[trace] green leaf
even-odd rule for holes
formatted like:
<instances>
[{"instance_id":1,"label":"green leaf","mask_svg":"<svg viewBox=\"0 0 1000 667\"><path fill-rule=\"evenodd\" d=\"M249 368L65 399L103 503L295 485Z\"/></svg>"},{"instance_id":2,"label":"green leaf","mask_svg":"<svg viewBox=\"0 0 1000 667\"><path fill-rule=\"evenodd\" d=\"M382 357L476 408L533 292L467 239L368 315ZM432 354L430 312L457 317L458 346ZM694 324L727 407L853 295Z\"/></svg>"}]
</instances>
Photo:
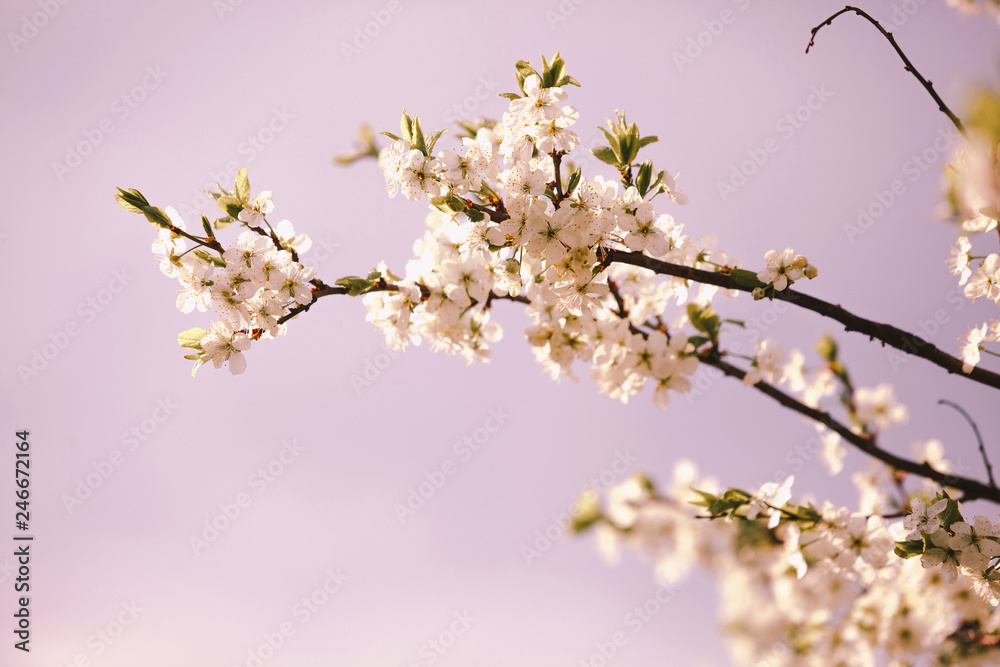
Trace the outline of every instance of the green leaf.
<instances>
[{"instance_id":1,"label":"green leaf","mask_svg":"<svg viewBox=\"0 0 1000 667\"><path fill-rule=\"evenodd\" d=\"M687 311L692 324L696 329L705 333L709 336L711 340L716 340L720 325L720 319L709 305L703 310L696 304L688 304Z\"/></svg>"},{"instance_id":2,"label":"green leaf","mask_svg":"<svg viewBox=\"0 0 1000 667\"><path fill-rule=\"evenodd\" d=\"M447 132L447 129L443 129L438 131L434 132L429 135L426 140L426 150L428 155L432 154L436 143L443 133Z\"/></svg>"},{"instance_id":3,"label":"green leaf","mask_svg":"<svg viewBox=\"0 0 1000 667\"><path fill-rule=\"evenodd\" d=\"M243 211L243 206L238 197L234 195L225 195L219 197L216 202L218 209L231 217L235 218L239 216L230 214L230 207L237 207L239 211Z\"/></svg>"},{"instance_id":4,"label":"green leaf","mask_svg":"<svg viewBox=\"0 0 1000 667\"><path fill-rule=\"evenodd\" d=\"M465 214L471 221L475 222L479 222L485 219L485 215L481 212L477 210L470 208L465 210Z\"/></svg>"},{"instance_id":5,"label":"green leaf","mask_svg":"<svg viewBox=\"0 0 1000 667\"><path fill-rule=\"evenodd\" d=\"M582 177L582 171L580 167L577 167L571 174L569 179L565 190L566 194L570 194L574 191L581 181Z\"/></svg>"},{"instance_id":6,"label":"green leaf","mask_svg":"<svg viewBox=\"0 0 1000 667\"><path fill-rule=\"evenodd\" d=\"M733 324L741 328L746 328L746 324L744 320L728 319L724 319L723 322Z\"/></svg>"},{"instance_id":7,"label":"green leaf","mask_svg":"<svg viewBox=\"0 0 1000 667\"><path fill-rule=\"evenodd\" d=\"M763 286L766 284L758 280L755 273L751 271L743 269L735 269L729 274L736 284L751 289Z\"/></svg>"},{"instance_id":8,"label":"green leaf","mask_svg":"<svg viewBox=\"0 0 1000 667\"><path fill-rule=\"evenodd\" d=\"M226 217L219 218L213 221L213 225L216 230L222 229L234 222L233 218L228 216L224 216Z\"/></svg>"},{"instance_id":9,"label":"green leaf","mask_svg":"<svg viewBox=\"0 0 1000 667\"><path fill-rule=\"evenodd\" d=\"M214 231L210 222L206 215L202 215L201 219L202 221L203 228L209 238L215 238Z\"/></svg>"},{"instance_id":10,"label":"green leaf","mask_svg":"<svg viewBox=\"0 0 1000 667\"><path fill-rule=\"evenodd\" d=\"M523 95L519 95L516 93L502 93L498 96L512 100L521 99Z\"/></svg>"},{"instance_id":11,"label":"green leaf","mask_svg":"<svg viewBox=\"0 0 1000 667\"><path fill-rule=\"evenodd\" d=\"M530 75L537 75L537 73L528 61L520 60L515 63L517 83L522 93L524 93L524 82Z\"/></svg>"},{"instance_id":12,"label":"green leaf","mask_svg":"<svg viewBox=\"0 0 1000 667\"><path fill-rule=\"evenodd\" d=\"M425 156L430 157L423 131L421 127L419 117L415 115L413 116L412 133L413 139L411 142L414 148L421 151Z\"/></svg>"},{"instance_id":13,"label":"green leaf","mask_svg":"<svg viewBox=\"0 0 1000 667\"><path fill-rule=\"evenodd\" d=\"M402 138L398 136L389 132L383 131L379 133L395 141L398 141Z\"/></svg>"},{"instance_id":14,"label":"green leaf","mask_svg":"<svg viewBox=\"0 0 1000 667\"><path fill-rule=\"evenodd\" d=\"M211 263L216 266L222 268L226 267L226 263L223 258L213 255L206 251L201 249L193 251L196 256L207 262Z\"/></svg>"},{"instance_id":15,"label":"green leaf","mask_svg":"<svg viewBox=\"0 0 1000 667\"><path fill-rule=\"evenodd\" d=\"M236 177L235 190L240 204L247 204L250 199L250 189L247 174L247 168L244 167L239 170Z\"/></svg>"},{"instance_id":16,"label":"green leaf","mask_svg":"<svg viewBox=\"0 0 1000 667\"><path fill-rule=\"evenodd\" d=\"M603 128L599 128L604 134L608 141L609 145L615 156L616 160L615 164L622 167L624 164L622 160L621 147L620 141L613 135Z\"/></svg>"},{"instance_id":17,"label":"green leaf","mask_svg":"<svg viewBox=\"0 0 1000 667\"><path fill-rule=\"evenodd\" d=\"M696 349L709 342L710 342L710 339L704 336L695 335L688 338L688 343L692 344L694 347Z\"/></svg>"},{"instance_id":18,"label":"green leaf","mask_svg":"<svg viewBox=\"0 0 1000 667\"><path fill-rule=\"evenodd\" d=\"M614 166L618 166L618 158L610 147L604 146L599 146L599 147L592 149L592 153L601 161Z\"/></svg>"},{"instance_id":19,"label":"green leaf","mask_svg":"<svg viewBox=\"0 0 1000 667\"><path fill-rule=\"evenodd\" d=\"M182 332L178 336L178 344L183 347L192 349L201 350L201 341L208 333L206 330L196 327Z\"/></svg>"},{"instance_id":20,"label":"green leaf","mask_svg":"<svg viewBox=\"0 0 1000 667\"><path fill-rule=\"evenodd\" d=\"M899 557L905 559L923 554L924 550L924 542L921 538L920 540L913 540L899 541L895 542L896 546L893 552Z\"/></svg>"},{"instance_id":21,"label":"green leaf","mask_svg":"<svg viewBox=\"0 0 1000 667\"><path fill-rule=\"evenodd\" d=\"M822 337L816 345L816 350L820 357L828 363L833 363L837 361L838 355L838 345L833 337L828 335Z\"/></svg>"},{"instance_id":22,"label":"green leaf","mask_svg":"<svg viewBox=\"0 0 1000 667\"><path fill-rule=\"evenodd\" d=\"M337 280L334 284L347 288L349 296L357 296L363 294L371 290L374 285L371 281L357 276L347 276Z\"/></svg>"},{"instance_id":23,"label":"green leaf","mask_svg":"<svg viewBox=\"0 0 1000 667\"><path fill-rule=\"evenodd\" d=\"M717 500L717 497L715 495L692 488L691 490L695 493L702 497L700 500L691 501L691 504L707 507L713 502Z\"/></svg>"},{"instance_id":24,"label":"green leaf","mask_svg":"<svg viewBox=\"0 0 1000 667\"><path fill-rule=\"evenodd\" d=\"M400 122L401 137L412 145L415 143L413 139L413 123L410 117L404 109Z\"/></svg>"},{"instance_id":25,"label":"green leaf","mask_svg":"<svg viewBox=\"0 0 1000 667\"><path fill-rule=\"evenodd\" d=\"M172 227L173 224L165 212L157 207L147 205L142 210L143 213L150 222L158 226L166 228Z\"/></svg>"},{"instance_id":26,"label":"green leaf","mask_svg":"<svg viewBox=\"0 0 1000 667\"><path fill-rule=\"evenodd\" d=\"M635 184L640 196L644 197L649 190L652 168L652 164L649 162L645 162L640 165L635 181Z\"/></svg>"},{"instance_id":27,"label":"green leaf","mask_svg":"<svg viewBox=\"0 0 1000 667\"><path fill-rule=\"evenodd\" d=\"M555 84L559 87L562 87L566 85L574 85L580 87L581 85L576 79L571 76L565 75Z\"/></svg>"},{"instance_id":28,"label":"green leaf","mask_svg":"<svg viewBox=\"0 0 1000 667\"><path fill-rule=\"evenodd\" d=\"M193 360L197 361L201 359L202 355L202 353L196 352L191 354L185 355L184 356L185 359Z\"/></svg>"},{"instance_id":29,"label":"green leaf","mask_svg":"<svg viewBox=\"0 0 1000 667\"><path fill-rule=\"evenodd\" d=\"M950 530L953 524L959 522L963 522L964 518L961 513L958 506L958 502L954 499L948 498L947 506L945 510L938 514L944 528Z\"/></svg>"},{"instance_id":30,"label":"green leaf","mask_svg":"<svg viewBox=\"0 0 1000 667\"><path fill-rule=\"evenodd\" d=\"M556 86L558 81L563 78L565 71L565 62L557 52L551 63L547 63L543 55L543 64L542 87L547 88Z\"/></svg>"},{"instance_id":31,"label":"green leaf","mask_svg":"<svg viewBox=\"0 0 1000 667\"><path fill-rule=\"evenodd\" d=\"M642 138L639 142L639 149L647 145L658 141L659 140L657 136L649 136Z\"/></svg>"},{"instance_id":32,"label":"green leaf","mask_svg":"<svg viewBox=\"0 0 1000 667\"><path fill-rule=\"evenodd\" d=\"M443 196L435 197L430 199L430 203L439 210L449 215L455 215L466 210L466 204L462 199L453 194L449 194Z\"/></svg>"},{"instance_id":33,"label":"green leaf","mask_svg":"<svg viewBox=\"0 0 1000 667\"><path fill-rule=\"evenodd\" d=\"M133 189L125 190L117 188L118 192L114 195L116 200L122 209L128 212L143 214L144 208L150 205L145 197L137 190Z\"/></svg>"}]
</instances>

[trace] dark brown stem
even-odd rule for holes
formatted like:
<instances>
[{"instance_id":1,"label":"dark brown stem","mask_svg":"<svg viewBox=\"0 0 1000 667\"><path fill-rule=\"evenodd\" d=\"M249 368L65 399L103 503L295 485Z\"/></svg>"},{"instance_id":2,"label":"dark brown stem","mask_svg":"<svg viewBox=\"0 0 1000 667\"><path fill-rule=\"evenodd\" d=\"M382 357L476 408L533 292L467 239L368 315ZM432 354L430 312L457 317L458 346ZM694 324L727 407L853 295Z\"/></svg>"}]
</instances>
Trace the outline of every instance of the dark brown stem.
<instances>
[{"instance_id":1,"label":"dark brown stem","mask_svg":"<svg viewBox=\"0 0 1000 667\"><path fill-rule=\"evenodd\" d=\"M986 453L982 436L975 422L966 410L956 403L945 399L940 399L937 403L950 406L960 413L972 427L975 436L977 440L981 456L985 466L990 485L995 488L997 487L993 474L992 466Z\"/></svg>"},{"instance_id":2,"label":"dark brown stem","mask_svg":"<svg viewBox=\"0 0 1000 667\"><path fill-rule=\"evenodd\" d=\"M937 470L925 462L919 463L899 457L877 446L873 437L856 433L834 419L830 414L807 405L773 386L763 382L757 382L754 387L780 404L825 426L839 435L846 441L867 454L894 468L932 480L946 486L963 490L965 500L984 499L1000 504L1000 489L972 479L950 474ZM724 361L716 355L710 355L699 358L702 362L719 369L729 376L742 381L747 374L740 369Z\"/></svg>"},{"instance_id":3,"label":"dark brown stem","mask_svg":"<svg viewBox=\"0 0 1000 667\"><path fill-rule=\"evenodd\" d=\"M173 225L168 228L173 233L185 237L199 244L199 245L207 247L218 252L221 256L224 252L223 246L215 239L207 237L203 238L195 236Z\"/></svg>"},{"instance_id":4,"label":"dark brown stem","mask_svg":"<svg viewBox=\"0 0 1000 667\"><path fill-rule=\"evenodd\" d=\"M879 323L859 317L841 307L790 289L774 291L774 298L786 301L839 322L849 331L856 331L909 354L925 359L953 374L961 375L985 385L1000 389L1000 375L977 366L969 373L964 373L962 360L952 357L920 337L888 324ZM707 271L670 263L655 259L639 253L614 250L608 250L610 261L633 265L649 269L657 273L751 293L754 288L739 284L728 274Z\"/></svg>"},{"instance_id":5,"label":"dark brown stem","mask_svg":"<svg viewBox=\"0 0 1000 667\"><path fill-rule=\"evenodd\" d=\"M845 8L836 12L819 25L812 29L810 40L806 48L807 54L813 46L816 35L824 26L831 25L834 19L847 12L854 12L868 21L878 29L889 42L904 63L904 69L914 75L936 102L939 108L951 121L963 136L967 136L963 125L959 118L950 110L934 89L932 83L919 73L899 46L891 33L885 30L879 22L861 9L851 6L846 6Z\"/></svg>"}]
</instances>

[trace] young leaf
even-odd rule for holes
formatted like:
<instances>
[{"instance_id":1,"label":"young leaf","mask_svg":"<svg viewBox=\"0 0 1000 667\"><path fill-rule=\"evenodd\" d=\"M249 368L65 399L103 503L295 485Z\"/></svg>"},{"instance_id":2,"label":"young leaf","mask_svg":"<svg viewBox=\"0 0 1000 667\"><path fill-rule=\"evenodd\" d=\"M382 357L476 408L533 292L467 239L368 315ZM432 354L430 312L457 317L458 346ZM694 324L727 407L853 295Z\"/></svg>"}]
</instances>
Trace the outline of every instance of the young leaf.
<instances>
[{"instance_id":1,"label":"young leaf","mask_svg":"<svg viewBox=\"0 0 1000 667\"><path fill-rule=\"evenodd\" d=\"M250 196L249 197L250 189L247 174L247 168L245 167L239 170L236 177L235 190L239 203L244 205L249 202Z\"/></svg>"},{"instance_id":2,"label":"young leaf","mask_svg":"<svg viewBox=\"0 0 1000 667\"><path fill-rule=\"evenodd\" d=\"M202 215L202 224L207 236L214 239L215 237L214 231L210 222L206 215Z\"/></svg>"},{"instance_id":3,"label":"young leaf","mask_svg":"<svg viewBox=\"0 0 1000 667\"><path fill-rule=\"evenodd\" d=\"M146 205L141 211L150 222L158 226L168 228L172 226L172 223L165 212L157 207L150 206Z\"/></svg>"},{"instance_id":4,"label":"young leaf","mask_svg":"<svg viewBox=\"0 0 1000 667\"><path fill-rule=\"evenodd\" d=\"M206 251L200 249L193 251L195 255L203 260L212 264L223 269L227 264L223 258L213 255Z\"/></svg>"},{"instance_id":5,"label":"young leaf","mask_svg":"<svg viewBox=\"0 0 1000 667\"><path fill-rule=\"evenodd\" d=\"M143 214L145 207L149 205L148 201L145 198L138 190L133 189L125 190L117 188L118 192L114 196L122 209L128 212Z\"/></svg>"},{"instance_id":6,"label":"young leaf","mask_svg":"<svg viewBox=\"0 0 1000 667\"><path fill-rule=\"evenodd\" d=\"M601 161L614 166L618 165L617 157L610 147L602 146L592 149L592 153Z\"/></svg>"},{"instance_id":7,"label":"young leaf","mask_svg":"<svg viewBox=\"0 0 1000 667\"><path fill-rule=\"evenodd\" d=\"M201 340L209 333L205 330L197 327L181 332L178 336L178 344L183 347L192 349L201 350Z\"/></svg>"},{"instance_id":8,"label":"young leaf","mask_svg":"<svg viewBox=\"0 0 1000 667\"><path fill-rule=\"evenodd\" d=\"M338 279L334 284L347 288L349 296L357 296L363 294L371 290L373 286L372 282L366 279L356 276L349 276Z\"/></svg>"}]
</instances>

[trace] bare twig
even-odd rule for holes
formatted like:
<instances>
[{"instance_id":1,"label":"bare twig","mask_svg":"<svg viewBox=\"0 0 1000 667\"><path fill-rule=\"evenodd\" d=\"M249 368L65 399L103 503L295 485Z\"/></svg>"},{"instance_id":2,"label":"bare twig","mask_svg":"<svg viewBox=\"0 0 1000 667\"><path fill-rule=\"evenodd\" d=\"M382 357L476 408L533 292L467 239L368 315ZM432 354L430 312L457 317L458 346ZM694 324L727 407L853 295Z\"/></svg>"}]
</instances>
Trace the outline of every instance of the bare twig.
<instances>
[{"instance_id":1,"label":"bare twig","mask_svg":"<svg viewBox=\"0 0 1000 667\"><path fill-rule=\"evenodd\" d=\"M824 26L831 25L834 19L847 12L853 12L864 18L877 28L889 42L904 63L904 69L914 75L936 102L939 108L952 122L963 136L967 136L963 125L959 118L950 110L934 89L932 83L919 73L899 46L890 32L886 31L878 21L859 8L851 6L847 6L835 13L811 30L811 37L806 49L807 54L813 46L816 35Z\"/></svg>"},{"instance_id":2,"label":"bare twig","mask_svg":"<svg viewBox=\"0 0 1000 667\"><path fill-rule=\"evenodd\" d=\"M957 411L965 418L972 428L978 443L980 452L985 465L990 485L995 488L997 486L993 476L992 467L984 447L984 441L976 423L965 409L953 402L946 399L940 399L938 403L951 407Z\"/></svg>"},{"instance_id":3,"label":"bare twig","mask_svg":"<svg viewBox=\"0 0 1000 667\"><path fill-rule=\"evenodd\" d=\"M771 385L764 382L757 382L754 387L780 404L825 426L839 435L846 441L867 454L894 468L932 480L946 486L964 490L966 500L983 499L1000 504L1000 489L972 479L950 474L936 469L925 462L918 463L898 456L878 447L871 436L855 433L827 413L807 405ZM743 381L746 372L722 360L716 355L708 355L700 358L702 362L722 370L727 375Z\"/></svg>"}]
</instances>

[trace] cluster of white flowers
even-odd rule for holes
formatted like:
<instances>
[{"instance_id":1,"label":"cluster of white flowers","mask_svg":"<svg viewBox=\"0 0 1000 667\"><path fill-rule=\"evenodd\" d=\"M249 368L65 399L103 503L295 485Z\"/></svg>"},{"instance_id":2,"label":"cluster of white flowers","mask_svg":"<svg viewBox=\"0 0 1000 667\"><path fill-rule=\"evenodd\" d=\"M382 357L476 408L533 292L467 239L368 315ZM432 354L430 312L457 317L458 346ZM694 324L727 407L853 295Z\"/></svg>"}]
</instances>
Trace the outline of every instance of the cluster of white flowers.
<instances>
[{"instance_id":1,"label":"cluster of white flowers","mask_svg":"<svg viewBox=\"0 0 1000 667\"><path fill-rule=\"evenodd\" d=\"M820 507L790 504L792 477L748 493L733 489L721 490L715 480L699 478L692 463L679 462L669 487L660 491L646 478L634 477L606 491L603 504L593 497L578 505L577 530L594 529L599 549L611 562L620 559L623 546L653 561L657 578L666 586L681 580L697 565L710 569L719 580L723 624L729 635L733 658L742 664L781 666L875 665L890 662L894 665L934 664L973 666L992 664L997 660L1000 620L992 611L1000 595L1000 574L988 566L1000 553L997 525L981 515L966 524L957 501L942 499L932 503L920 495L912 499L913 512L902 521L824 504ZM887 505L895 486L887 473L876 492ZM908 541L914 535L927 537L927 545ZM895 557L905 545L911 558Z\"/></svg>"},{"instance_id":2,"label":"cluster of white flowers","mask_svg":"<svg viewBox=\"0 0 1000 667\"><path fill-rule=\"evenodd\" d=\"M241 375L247 366L243 354L249 347L252 340L273 338L285 332L285 325L278 322L288 309L311 303L314 270L295 262L291 251L307 250L310 244L308 237L296 235L290 221L283 220L274 233L283 247L278 246L259 226L273 209L270 192L265 191L247 203L238 219L249 227L220 256L214 254L167 227L160 227L151 248L159 259L160 272L169 278L177 278L182 288L176 301L177 309L186 314L198 310L205 313L212 306L220 318L212 322L208 331L196 328L182 334L182 344L194 351L187 357L196 361L195 369L210 361L218 368L227 363L232 375ZM175 229L186 232L186 225L174 208L168 207L164 211Z\"/></svg>"},{"instance_id":3,"label":"cluster of white flowers","mask_svg":"<svg viewBox=\"0 0 1000 667\"><path fill-rule=\"evenodd\" d=\"M661 171L654 185L632 180L631 164L622 168L622 182L560 173L561 158L580 144L572 129L579 117L561 85L543 86L543 76L519 64L521 95L514 94L501 122L468 126L460 148L430 153L440 133L425 137L417 119L404 113L401 136L380 152L379 161L388 194L416 201L426 195L431 204L427 231L414 247L417 258L408 263L401 289L367 294L368 320L383 328L388 344L395 348L426 338L435 347L472 359L488 359L488 343L500 338L500 328L489 320L490 305L497 299L523 300L533 321L526 335L546 373L576 379L572 366L578 360L591 364L591 375L603 393L625 402L651 379L656 405L667 406L671 391L686 392L698 364L696 348L680 330L691 321L684 310L664 321L667 302L695 305L699 312L709 309L718 288L705 285L693 289L685 279L659 276L651 270L615 263L609 267L601 261L611 249L631 250L678 265L714 271L737 269L741 263L717 249L715 236L691 238L671 216L657 212L651 198L663 192L675 204L688 201L669 174ZM780 290L796 279L817 275L805 258L789 251L768 253L760 279ZM620 133L607 135L610 142L623 141L616 158L647 143L619 113ZM761 378L771 362L766 355L753 369ZM657 174L649 162L647 175Z\"/></svg>"},{"instance_id":4,"label":"cluster of white flowers","mask_svg":"<svg viewBox=\"0 0 1000 667\"><path fill-rule=\"evenodd\" d=\"M973 123L968 134L968 139L958 152L956 161L948 167L949 186L948 200L962 231L948 261L949 270L957 276L966 298L973 302L983 297L1000 307L1000 254L973 255L972 235L991 237L1000 232L998 221L1000 217L1000 159L997 154L1000 137L994 136L995 126L981 127ZM985 347L985 343L1000 342L1000 319L994 319L971 328L964 340L961 350L964 371L968 373L980 363L982 350L993 353ZM976 104L986 111L979 114L987 120L1000 112L1000 97L993 93L983 92ZM984 3L993 6L996 12L996 3Z\"/></svg>"}]
</instances>

